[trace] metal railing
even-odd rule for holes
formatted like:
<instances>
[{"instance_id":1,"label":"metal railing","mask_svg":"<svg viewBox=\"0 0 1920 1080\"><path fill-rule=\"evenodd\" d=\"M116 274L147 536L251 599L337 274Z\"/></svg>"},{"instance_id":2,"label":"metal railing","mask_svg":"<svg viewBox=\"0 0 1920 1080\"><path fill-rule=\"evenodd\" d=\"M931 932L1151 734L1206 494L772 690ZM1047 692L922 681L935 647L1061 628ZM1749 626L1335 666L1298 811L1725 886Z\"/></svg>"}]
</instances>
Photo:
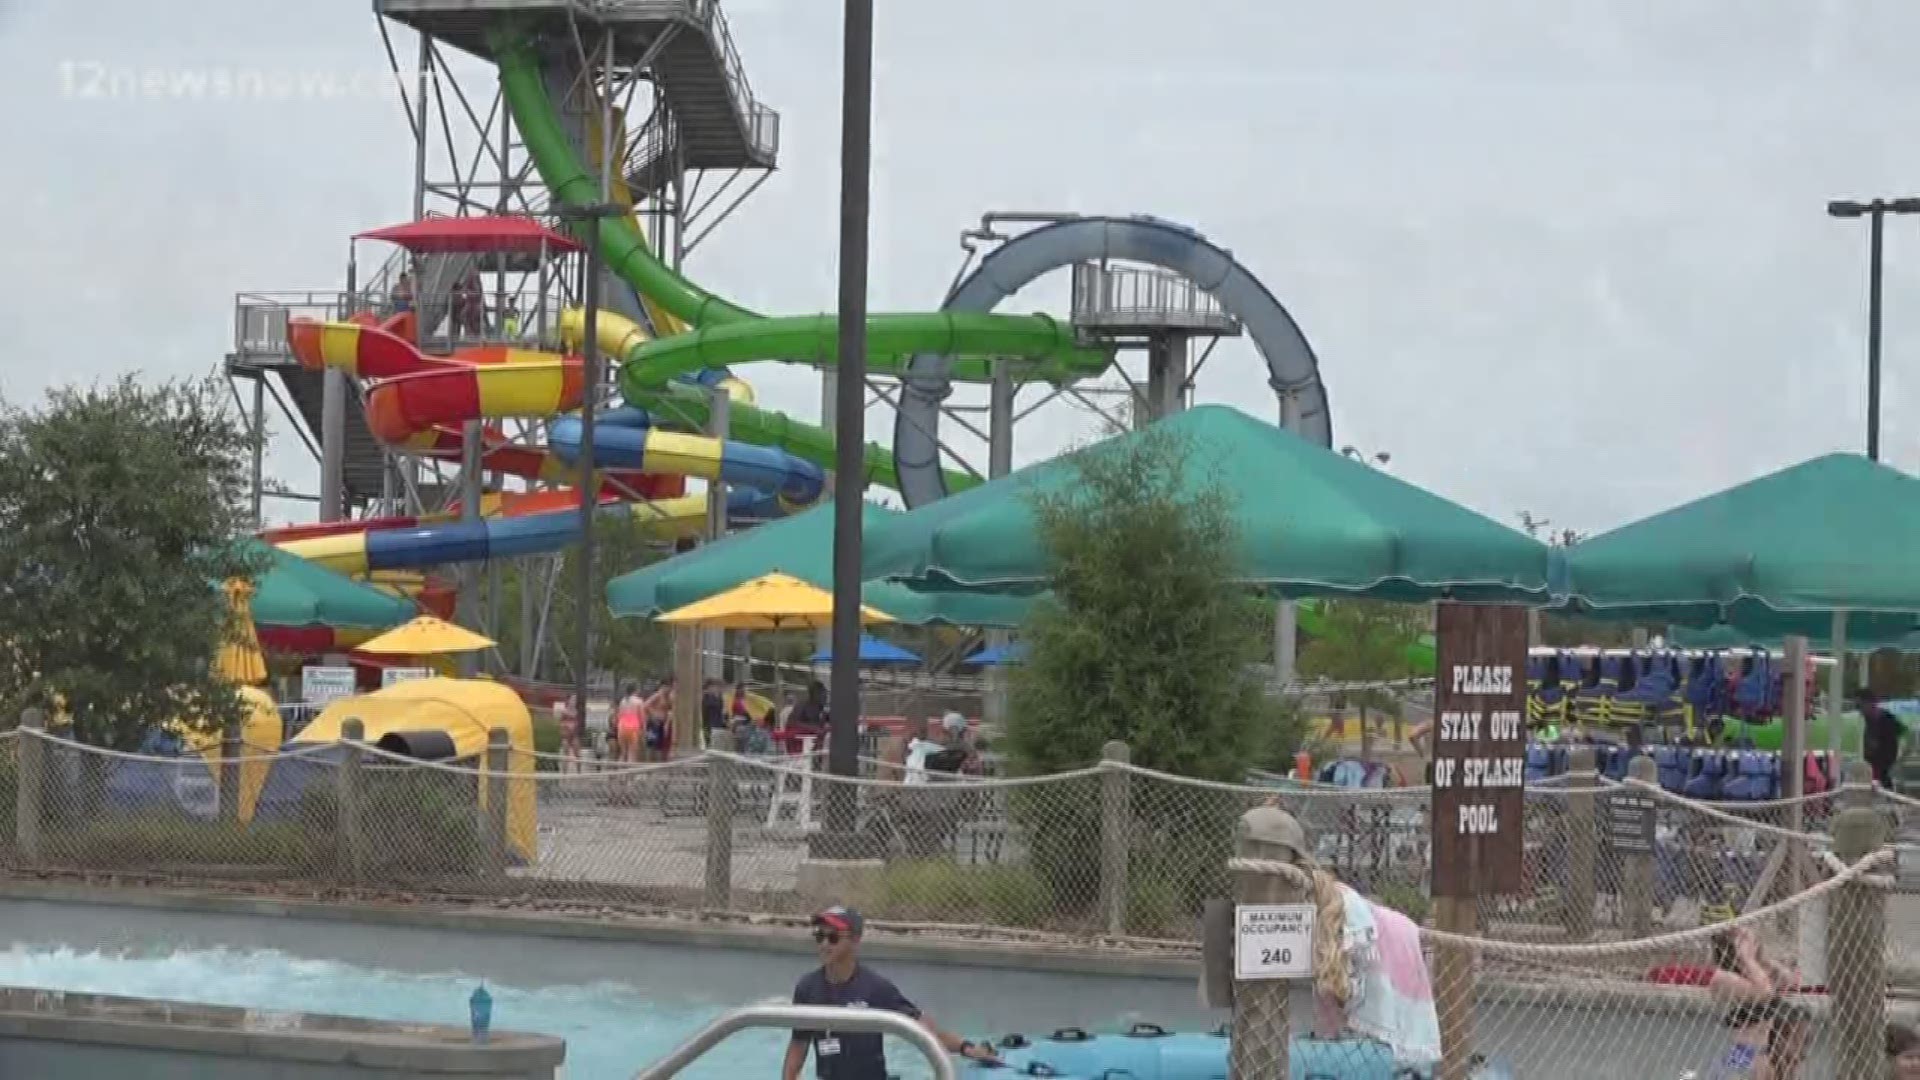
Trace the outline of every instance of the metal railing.
<instances>
[{"instance_id":1,"label":"metal railing","mask_svg":"<svg viewBox=\"0 0 1920 1080\"><path fill-rule=\"evenodd\" d=\"M235 353L242 357L283 357L287 355L287 321L295 316L319 319L336 319L348 305L348 295L340 291L288 291L284 292L245 292L237 294L235 303L234 342Z\"/></svg>"},{"instance_id":2,"label":"metal railing","mask_svg":"<svg viewBox=\"0 0 1920 1080\"><path fill-rule=\"evenodd\" d=\"M698 17L721 52L724 71L730 95L741 119L748 125L750 131L755 128L754 112L758 104L746 75L743 61L739 55L726 18L722 11L719 0L696 0L695 9Z\"/></svg>"},{"instance_id":3,"label":"metal railing","mask_svg":"<svg viewBox=\"0 0 1920 1080\"><path fill-rule=\"evenodd\" d=\"M663 1059L635 1073L634 1080L669 1080L727 1038L741 1031L756 1028L872 1033L894 1036L909 1043L928 1059L935 1080L958 1080L953 1064L933 1035L920 1023L904 1015L878 1010L768 1003L736 1009L720 1016Z\"/></svg>"},{"instance_id":4,"label":"metal railing","mask_svg":"<svg viewBox=\"0 0 1920 1080\"><path fill-rule=\"evenodd\" d=\"M756 153L770 158L778 152L780 131L780 116L778 112L754 101L749 128L749 138Z\"/></svg>"},{"instance_id":5,"label":"metal railing","mask_svg":"<svg viewBox=\"0 0 1920 1080\"><path fill-rule=\"evenodd\" d=\"M1076 325L1166 325L1209 329L1228 334L1239 333L1240 323L1207 292L1181 275L1155 268L1104 266L1098 263L1080 263L1073 267L1072 319Z\"/></svg>"}]
</instances>

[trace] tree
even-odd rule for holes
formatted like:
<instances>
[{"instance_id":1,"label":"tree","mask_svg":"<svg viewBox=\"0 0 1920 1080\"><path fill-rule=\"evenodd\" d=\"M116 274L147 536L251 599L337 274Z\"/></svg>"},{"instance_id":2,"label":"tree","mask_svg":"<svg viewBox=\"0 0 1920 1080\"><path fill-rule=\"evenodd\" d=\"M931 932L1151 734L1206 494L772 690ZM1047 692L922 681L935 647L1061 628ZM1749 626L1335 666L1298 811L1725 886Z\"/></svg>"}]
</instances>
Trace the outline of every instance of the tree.
<instances>
[{"instance_id":1,"label":"tree","mask_svg":"<svg viewBox=\"0 0 1920 1080\"><path fill-rule=\"evenodd\" d=\"M1051 598L1037 603L1023 632L1031 654L1014 672L1008 740L1016 762L1032 773L1082 766L1099 757L1102 744L1114 738L1129 743L1136 763L1189 776L1236 781L1268 748L1262 721L1276 713L1251 665L1263 658L1265 634L1260 603L1238 582L1237 537L1228 495L1215 484L1192 489L1185 483L1187 448L1177 437L1149 428L1125 442L1073 457L1075 480L1056 491L1030 495L1040 537L1055 567Z\"/></svg>"},{"instance_id":2,"label":"tree","mask_svg":"<svg viewBox=\"0 0 1920 1080\"><path fill-rule=\"evenodd\" d=\"M1290 757L1302 733L1298 713L1269 696L1252 665L1264 655L1263 605L1237 580L1237 537L1228 494L1216 484L1190 485L1186 446L1173 435L1151 429L1073 458L1074 482L1031 497L1039 534L1054 566L1051 597L1035 605L1024 631L1030 655L1013 673L1007 741L1015 768L1032 775L1094 762L1109 739L1125 741L1139 765L1193 777L1239 781L1250 767ZM1135 784L1130 910L1140 932L1158 932L1166 915L1222 891L1232 820L1245 804L1214 791ZM1028 825L1033 863L1058 906L1083 911L1099 893L1099 806L1046 785L1018 790L1010 808Z\"/></svg>"},{"instance_id":3,"label":"tree","mask_svg":"<svg viewBox=\"0 0 1920 1080\"><path fill-rule=\"evenodd\" d=\"M248 493L251 435L230 409L216 379L144 385L129 376L105 385L54 390L35 411L0 405L0 573L0 701L65 712L79 741L121 750L135 750L154 727L176 720L209 730L241 719L243 707L233 688L213 675L212 658L233 631L229 605L218 583L231 578L253 578L265 568L257 549L234 541L252 524Z\"/></svg>"},{"instance_id":4,"label":"tree","mask_svg":"<svg viewBox=\"0 0 1920 1080\"><path fill-rule=\"evenodd\" d=\"M1301 653L1300 669L1307 678L1347 682L1396 681L1414 677L1408 650L1430 627L1427 607L1353 599L1323 601L1320 611L1322 628ZM1398 716L1399 700L1383 689L1348 690L1338 694L1336 703L1359 708L1363 746L1371 741L1369 710L1379 709Z\"/></svg>"}]
</instances>

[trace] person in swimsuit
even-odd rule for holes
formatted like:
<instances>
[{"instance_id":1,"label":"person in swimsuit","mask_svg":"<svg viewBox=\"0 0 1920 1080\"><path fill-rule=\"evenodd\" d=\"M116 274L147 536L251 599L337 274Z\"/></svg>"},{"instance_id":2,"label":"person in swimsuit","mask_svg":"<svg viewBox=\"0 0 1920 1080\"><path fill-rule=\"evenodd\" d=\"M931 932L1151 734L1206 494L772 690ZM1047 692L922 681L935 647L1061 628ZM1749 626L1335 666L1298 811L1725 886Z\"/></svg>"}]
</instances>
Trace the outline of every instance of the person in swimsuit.
<instances>
[{"instance_id":1,"label":"person in swimsuit","mask_svg":"<svg viewBox=\"0 0 1920 1080\"><path fill-rule=\"evenodd\" d=\"M629 685L617 708L615 727L618 750L618 760L623 763L634 763L639 761L639 752L643 719L643 704L637 686Z\"/></svg>"},{"instance_id":2,"label":"person in swimsuit","mask_svg":"<svg viewBox=\"0 0 1920 1080\"><path fill-rule=\"evenodd\" d=\"M670 674L643 704L646 746L649 760L665 760L670 756L672 723L675 704L675 679Z\"/></svg>"},{"instance_id":3,"label":"person in swimsuit","mask_svg":"<svg viewBox=\"0 0 1920 1080\"><path fill-rule=\"evenodd\" d=\"M1805 1050L1807 1027L1805 1011L1782 997L1796 982L1786 971L1768 961L1755 937L1743 927L1716 935L1711 941L1715 969L1707 985L1714 994L1735 1002L1722 1022L1732 1032L1732 1043L1711 1075L1717 1080L1792 1080L1797 1077Z\"/></svg>"},{"instance_id":4,"label":"person in swimsuit","mask_svg":"<svg viewBox=\"0 0 1920 1080\"><path fill-rule=\"evenodd\" d=\"M560 736L561 772L579 772L581 768L583 725L571 697L563 697L553 705L553 713L558 725Z\"/></svg>"}]
</instances>

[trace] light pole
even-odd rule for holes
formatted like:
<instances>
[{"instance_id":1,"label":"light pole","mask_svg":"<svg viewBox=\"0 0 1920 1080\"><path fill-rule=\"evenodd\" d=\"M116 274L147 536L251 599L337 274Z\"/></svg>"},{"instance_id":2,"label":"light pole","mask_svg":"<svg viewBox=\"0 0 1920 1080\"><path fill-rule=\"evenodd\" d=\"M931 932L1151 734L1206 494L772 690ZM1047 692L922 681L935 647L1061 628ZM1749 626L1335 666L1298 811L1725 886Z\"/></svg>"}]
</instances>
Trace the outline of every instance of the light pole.
<instances>
[{"instance_id":1,"label":"light pole","mask_svg":"<svg viewBox=\"0 0 1920 1080\"><path fill-rule=\"evenodd\" d=\"M581 426L578 489L579 493L580 537L577 607L578 653L575 664L575 715L579 724L586 723L592 649L594 521L600 494L595 479L594 445L597 396L602 381L601 360L597 336L602 268L597 230L600 219L623 216L627 211L614 203L558 208L556 216L565 221L587 223L586 255L582 291L584 312Z\"/></svg>"},{"instance_id":2,"label":"light pole","mask_svg":"<svg viewBox=\"0 0 1920 1080\"><path fill-rule=\"evenodd\" d=\"M1898 214L1920 213L1920 198L1907 197L1892 199L1875 198L1865 203L1847 200L1830 201L1827 205L1828 216L1845 219L1868 217L1870 226L1869 245L1869 279L1867 343L1868 373L1867 455L1870 460L1879 461L1880 394L1881 372L1880 349L1882 298L1884 216L1889 213Z\"/></svg>"},{"instance_id":3,"label":"light pole","mask_svg":"<svg viewBox=\"0 0 1920 1080\"><path fill-rule=\"evenodd\" d=\"M863 501L865 484L866 313L867 309L872 91L873 0L844 0L844 18L837 367L835 408L834 545L833 615L831 633L829 772L837 777L856 774L861 710L859 668ZM828 858L854 857L855 804L852 785L831 784L825 811L822 848L814 854Z\"/></svg>"}]
</instances>

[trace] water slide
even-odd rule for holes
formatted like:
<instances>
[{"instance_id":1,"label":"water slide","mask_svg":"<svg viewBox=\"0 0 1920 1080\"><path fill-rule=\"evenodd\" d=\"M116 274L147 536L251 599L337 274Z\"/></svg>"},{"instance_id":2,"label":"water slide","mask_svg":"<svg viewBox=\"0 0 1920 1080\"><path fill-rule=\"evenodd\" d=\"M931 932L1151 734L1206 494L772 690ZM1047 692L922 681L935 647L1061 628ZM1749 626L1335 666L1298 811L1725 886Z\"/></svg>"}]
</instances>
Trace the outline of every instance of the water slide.
<instances>
[{"instance_id":1,"label":"water slide","mask_svg":"<svg viewBox=\"0 0 1920 1080\"><path fill-rule=\"evenodd\" d=\"M1225 312L1239 320L1268 366L1269 384L1279 397L1281 425L1322 446L1331 447L1330 413L1315 354L1293 317L1263 283L1228 252L1189 227L1148 216L1116 217L1070 216L1010 238L982 259L967 279L957 284L942 307L951 314L989 312L1043 274L1082 263L1116 259L1142 263L1178 273L1204 290ZM903 369L893 443L900 492L909 510L938 500L953 491L938 463L941 405L953 380L967 381L976 374L950 352L932 347L910 358Z\"/></svg>"},{"instance_id":2,"label":"water slide","mask_svg":"<svg viewBox=\"0 0 1920 1080\"><path fill-rule=\"evenodd\" d=\"M705 494L655 499L645 488L648 476L700 477L729 483L729 514L764 516L800 508L820 498L834 455L831 431L755 407L750 389L727 370L729 364L762 361L831 364L837 351L837 319L831 315L765 318L708 292L668 267L651 250L622 182L613 193L629 214L599 221L594 237L612 273L631 288L638 305L624 305L652 326L604 309L598 318L600 345L619 362L619 384L629 406L599 418L592 457L611 482L601 494L609 514L627 514L671 536L696 531L706 518ZM567 482L581 453L580 421L563 415L580 406L581 366L575 357L501 347L468 349L451 358L425 357L404 337L361 322L296 322L289 330L296 355L309 367L336 367L372 381L365 407L371 433L401 452L451 459L461 455L464 422L552 418L546 449L511 445L490 432L480 458L488 470L546 482ZM390 528L361 523L281 540L281 547L347 573L379 572L560 550L578 536L578 516L565 492L502 497L480 521L397 519ZM997 359L1017 360L1019 378L1061 382L1098 373L1112 363L1110 351L1080 345L1071 327L1047 317L935 312L873 315L867 321L871 371L899 375L914 356L934 349L949 357L952 378L986 382ZM598 203L599 181L582 161L529 41L509 20L494 30L503 95L539 172L558 204ZM729 394L728 442L666 430L666 426L704 426L713 385ZM871 444L865 454L869 481L892 488L900 485L891 451ZM563 318L563 334L578 342L585 320L572 311ZM939 469L941 483L953 489L971 483L971 477ZM645 497L622 500L622 484Z\"/></svg>"},{"instance_id":3,"label":"water slide","mask_svg":"<svg viewBox=\"0 0 1920 1080\"><path fill-rule=\"evenodd\" d=\"M583 369L578 358L500 347L469 348L446 358L427 356L401 336L364 323L293 320L289 324L289 346L304 367L333 367L373 381L364 402L369 431L386 444L409 453L458 453L463 436L454 426L475 420L546 419L580 407ZM638 410L617 410L601 418L594 458L607 482L601 493L608 514L625 514L665 537L690 534L705 525L706 495L634 499L623 486L644 492L649 477L694 477L728 482L730 514L777 515L812 505L824 492L825 474L818 466L780 450L658 430ZM566 491L501 496L478 521L395 519L389 527L330 528L278 540L282 548L341 572L358 574L561 550L579 536L576 496ZM548 481L572 479L580 450L580 421L563 417L552 422L547 449L497 445L483 447L482 462L488 469Z\"/></svg>"},{"instance_id":4,"label":"water slide","mask_svg":"<svg viewBox=\"0 0 1920 1080\"><path fill-rule=\"evenodd\" d=\"M1431 634L1426 634L1407 645L1403 655L1408 672L1420 677L1432 676L1436 665L1435 641ZM1320 601L1316 599L1304 599L1296 603L1296 625L1299 631L1309 636L1318 637L1324 634L1324 624Z\"/></svg>"}]
</instances>

